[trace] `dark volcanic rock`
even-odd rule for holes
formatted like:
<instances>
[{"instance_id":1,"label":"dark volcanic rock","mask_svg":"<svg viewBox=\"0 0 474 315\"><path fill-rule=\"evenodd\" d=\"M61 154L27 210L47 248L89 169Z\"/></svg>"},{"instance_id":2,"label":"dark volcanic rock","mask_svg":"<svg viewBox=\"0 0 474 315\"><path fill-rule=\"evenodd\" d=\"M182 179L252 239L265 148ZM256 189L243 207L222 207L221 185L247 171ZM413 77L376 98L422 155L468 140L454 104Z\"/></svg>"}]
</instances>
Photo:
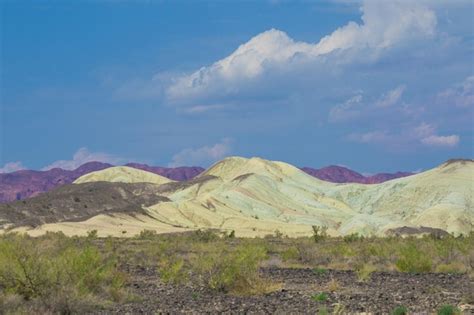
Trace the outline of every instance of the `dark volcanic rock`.
<instances>
[{"instance_id":1,"label":"dark volcanic rock","mask_svg":"<svg viewBox=\"0 0 474 315\"><path fill-rule=\"evenodd\" d=\"M344 314L389 314L398 306L406 306L410 314L431 314L444 304L459 305L466 293L472 291L473 285L466 274L412 274L393 272L373 272L367 281L359 281L354 271L329 270L323 274L315 274L309 269L267 268L262 270L263 277L281 284L281 288L269 294L254 296L235 296L188 284L180 286L165 284L159 280L159 275L156 267L147 267L132 265L125 265L123 270L130 275L129 289L135 295L140 297L140 301L114 305L111 309L95 312L99 314L267 314L316 314L320 311L326 310L330 314L339 306L339 313ZM328 295L326 301L316 301L311 297L323 291ZM338 283L338 288L332 291L328 288L330 283Z\"/></svg>"},{"instance_id":2,"label":"dark volcanic rock","mask_svg":"<svg viewBox=\"0 0 474 315\"><path fill-rule=\"evenodd\" d=\"M56 189L28 199L0 205L0 230L3 225L24 226L30 226L34 227L42 224L66 221L82 221L99 214L122 213L133 214L146 214L142 207L152 205L168 199L157 194L158 185L146 183L125 183L94 182L79 184L66 184Z\"/></svg>"},{"instance_id":3,"label":"dark volcanic rock","mask_svg":"<svg viewBox=\"0 0 474 315\"><path fill-rule=\"evenodd\" d=\"M39 195L41 193L49 191L59 186L71 183L78 178L88 173L112 167L113 165L107 163L97 162L88 162L73 170L65 170L58 168L51 169L46 171L24 170L4 174L0 172L0 203L6 203L17 200L21 200ZM174 168L154 167L143 164L134 163L130 163L126 165L128 166L147 171L175 180L182 181L191 179L201 173L204 169L200 167L180 167Z\"/></svg>"}]
</instances>

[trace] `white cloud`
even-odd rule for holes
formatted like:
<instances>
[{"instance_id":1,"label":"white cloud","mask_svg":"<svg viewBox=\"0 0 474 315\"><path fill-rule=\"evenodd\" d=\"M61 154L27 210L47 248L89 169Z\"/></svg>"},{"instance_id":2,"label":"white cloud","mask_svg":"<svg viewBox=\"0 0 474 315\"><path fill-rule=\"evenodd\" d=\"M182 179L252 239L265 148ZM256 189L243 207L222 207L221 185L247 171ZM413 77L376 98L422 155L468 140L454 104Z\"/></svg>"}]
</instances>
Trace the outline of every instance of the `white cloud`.
<instances>
[{"instance_id":1,"label":"white cloud","mask_svg":"<svg viewBox=\"0 0 474 315\"><path fill-rule=\"evenodd\" d=\"M454 135L442 136L437 134L435 127L429 124L425 123L421 123L419 126L414 129L414 134L417 139L423 144L428 146L437 147L456 147L460 140L460 138L458 135Z\"/></svg>"},{"instance_id":2,"label":"white cloud","mask_svg":"<svg viewBox=\"0 0 474 315\"><path fill-rule=\"evenodd\" d=\"M463 107L467 108L470 107L474 107L474 76L469 76L460 84L455 85L455 86L444 91L438 94L437 99L438 102L449 106L452 105L459 107Z\"/></svg>"},{"instance_id":3,"label":"white cloud","mask_svg":"<svg viewBox=\"0 0 474 315\"><path fill-rule=\"evenodd\" d=\"M460 140L459 136L457 135L443 136L432 135L421 139L422 143L429 146L448 147L453 147L457 146Z\"/></svg>"},{"instance_id":4,"label":"white cloud","mask_svg":"<svg viewBox=\"0 0 474 315\"><path fill-rule=\"evenodd\" d=\"M335 31L331 34L322 38L318 43L311 43L293 40L284 32L274 29L259 34L237 48L233 53L209 66L203 67L191 74L178 77L166 90L166 94L169 101L178 103L212 96L216 97L240 93L250 85L250 81L257 79L267 72L282 72L289 71L293 68L300 68L308 63L318 63L326 61L324 57L330 53L352 50L355 57L365 61L377 56L385 50L409 40L434 36L437 22L435 13L423 5L404 0L394 1L382 1L368 0L363 2L361 9L362 13L362 23L351 22ZM336 62L351 62L343 57ZM363 53L357 54L360 49Z\"/></svg>"},{"instance_id":5,"label":"white cloud","mask_svg":"<svg viewBox=\"0 0 474 315\"><path fill-rule=\"evenodd\" d=\"M15 161L17 162L10 162L6 163L3 167L0 168L0 173L9 173L17 171L26 169L26 167L19 161Z\"/></svg>"},{"instance_id":6,"label":"white cloud","mask_svg":"<svg viewBox=\"0 0 474 315\"><path fill-rule=\"evenodd\" d=\"M341 104L335 106L330 110L329 115L329 122L336 122L345 121L357 117L360 113L361 107L360 107L363 97L361 94L359 94L352 97Z\"/></svg>"},{"instance_id":7,"label":"white cloud","mask_svg":"<svg viewBox=\"0 0 474 315\"><path fill-rule=\"evenodd\" d=\"M205 146L198 148L188 148L181 151L173 156L172 161L169 165L171 167L175 167L187 165L189 166L198 165L207 165L223 158L227 156L231 153L232 149L232 140L229 138L224 138L220 142L215 144L211 146Z\"/></svg>"},{"instance_id":8,"label":"white cloud","mask_svg":"<svg viewBox=\"0 0 474 315\"><path fill-rule=\"evenodd\" d=\"M441 147L452 148L458 145L460 138L458 135L448 135L446 136L438 134L436 128L432 125L424 122L420 124L397 133L391 133L385 130L381 131L378 130L365 133L353 133L348 135L347 139L355 142L371 144L380 144L388 147L397 148L404 148L419 145L423 145L433 147Z\"/></svg>"},{"instance_id":9,"label":"white cloud","mask_svg":"<svg viewBox=\"0 0 474 315\"><path fill-rule=\"evenodd\" d=\"M59 160L54 162L46 167L42 168L42 170L48 170L54 168L61 168L67 170L71 170L75 169L85 163L94 161L115 164L123 163L123 159L117 157L106 153L98 152L90 152L86 147L82 147L74 154L72 160Z\"/></svg>"},{"instance_id":10,"label":"white cloud","mask_svg":"<svg viewBox=\"0 0 474 315\"><path fill-rule=\"evenodd\" d=\"M380 99L376 101L375 106L378 107L390 107L396 104L400 101L403 94L405 90L405 85L401 85L396 88L382 95Z\"/></svg>"}]
</instances>

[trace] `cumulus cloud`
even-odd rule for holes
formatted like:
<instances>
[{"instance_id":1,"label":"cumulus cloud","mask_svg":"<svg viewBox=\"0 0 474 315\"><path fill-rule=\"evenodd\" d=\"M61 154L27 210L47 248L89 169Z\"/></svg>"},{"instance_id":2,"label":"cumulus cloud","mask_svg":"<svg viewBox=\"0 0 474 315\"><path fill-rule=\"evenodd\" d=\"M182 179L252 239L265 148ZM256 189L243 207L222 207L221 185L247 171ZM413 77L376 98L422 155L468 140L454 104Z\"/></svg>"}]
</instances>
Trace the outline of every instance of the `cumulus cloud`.
<instances>
[{"instance_id":1,"label":"cumulus cloud","mask_svg":"<svg viewBox=\"0 0 474 315\"><path fill-rule=\"evenodd\" d=\"M470 108L474 107L474 76L468 76L462 83L458 84L451 88L447 89L437 95L437 102L450 106L454 106L466 108Z\"/></svg>"},{"instance_id":2,"label":"cumulus cloud","mask_svg":"<svg viewBox=\"0 0 474 315\"><path fill-rule=\"evenodd\" d=\"M41 169L43 170L48 170L54 168L61 168L67 170L71 170L75 169L85 163L94 161L115 164L123 163L123 159L117 157L106 153L98 152L93 152L89 151L86 147L82 147L75 152L71 160L59 160Z\"/></svg>"},{"instance_id":3,"label":"cumulus cloud","mask_svg":"<svg viewBox=\"0 0 474 315\"><path fill-rule=\"evenodd\" d=\"M10 162L6 163L3 167L0 168L0 173L9 173L17 171L26 169L26 167L19 161L15 161L17 162Z\"/></svg>"},{"instance_id":4,"label":"cumulus cloud","mask_svg":"<svg viewBox=\"0 0 474 315\"><path fill-rule=\"evenodd\" d=\"M405 85L401 85L396 88L390 91L383 95L380 99L376 101L375 106L380 107L388 107L392 106L396 104L400 101L404 91L405 91Z\"/></svg>"},{"instance_id":5,"label":"cumulus cloud","mask_svg":"<svg viewBox=\"0 0 474 315\"><path fill-rule=\"evenodd\" d=\"M237 94L248 88L249 82L261 78L263 74L270 72L283 72L290 71L294 68L301 69L301 65L324 63L328 54L351 50L355 53L345 61L343 57L334 62L350 62L353 56L365 60L376 57L385 50L413 39L431 37L435 34L437 19L434 12L421 4L403 0L386 2L382 1L368 0L363 2L361 9L362 13L362 23L351 22L326 36L316 43L297 41L291 38L283 31L272 29L259 34L237 48L233 53L209 66L203 67L193 73L176 78L165 92L169 101L174 102L187 101L211 96L218 97ZM358 50L364 53L357 54Z\"/></svg>"},{"instance_id":6,"label":"cumulus cloud","mask_svg":"<svg viewBox=\"0 0 474 315\"><path fill-rule=\"evenodd\" d=\"M169 165L171 167L175 167L187 165L207 165L223 158L227 156L231 153L232 149L232 139L228 138L223 138L220 142L215 144L211 146L205 146L197 148L188 148L181 151L173 156L172 161Z\"/></svg>"}]
</instances>

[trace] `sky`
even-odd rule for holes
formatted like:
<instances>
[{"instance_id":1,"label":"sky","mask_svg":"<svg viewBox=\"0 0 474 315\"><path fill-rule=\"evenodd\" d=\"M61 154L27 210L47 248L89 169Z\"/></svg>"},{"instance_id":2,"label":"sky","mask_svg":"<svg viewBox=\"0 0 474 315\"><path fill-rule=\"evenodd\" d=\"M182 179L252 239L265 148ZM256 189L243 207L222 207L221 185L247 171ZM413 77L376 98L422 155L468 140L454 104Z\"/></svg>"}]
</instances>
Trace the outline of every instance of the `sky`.
<instances>
[{"instance_id":1,"label":"sky","mask_svg":"<svg viewBox=\"0 0 474 315\"><path fill-rule=\"evenodd\" d=\"M419 171L434 167L451 158L474 158L474 2L429 0L357 1L342 0L300 1L160 1L146 0L48 1L1 1L0 56L0 172L58 167L70 169L92 160L121 164L132 161L164 166L197 165L206 167L227 156L259 157L287 162L297 166L343 165L365 173L388 171Z\"/></svg>"}]
</instances>

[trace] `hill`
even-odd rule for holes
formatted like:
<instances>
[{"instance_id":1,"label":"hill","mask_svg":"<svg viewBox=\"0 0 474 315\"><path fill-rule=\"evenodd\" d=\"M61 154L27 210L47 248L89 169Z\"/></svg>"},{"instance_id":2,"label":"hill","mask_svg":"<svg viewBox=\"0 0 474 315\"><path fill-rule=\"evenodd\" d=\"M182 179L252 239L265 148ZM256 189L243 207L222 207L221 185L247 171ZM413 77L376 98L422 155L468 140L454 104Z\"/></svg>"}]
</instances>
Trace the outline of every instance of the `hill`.
<instances>
[{"instance_id":1,"label":"hill","mask_svg":"<svg viewBox=\"0 0 474 315\"><path fill-rule=\"evenodd\" d=\"M179 230L205 228L214 228L228 231L235 230L237 235L246 236L273 234L277 230L290 236L308 235L312 233L312 226L326 226L330 235L344 235L352 233L386 235L398 230L420 230L441 229L451 233L469 233L474 228L474 162L470 160L449 161L429 171L379 184L370 185L358 184L336 184L316 179L290 164L254 158L231 157L220 161L191 181L175 182L150 179L156 186L154 193L166 199L155 204L148 203L141 208L146 212L148 228L155 226L157 231L166 231L165 227ZM86 175L82 178L97 181L123 181L134 182L147 180L151 173L125 168L111 168L106 170ZM112 224L103 218L100 225L93 225L109 232L113 230ZM53 225L39 227L42 231L59 228ZM71 227L80 223L67 223ZM84 233L85 226L83 221L81 227ZM128 225L134 219L127 218ZM115 218L115 225L121 221ZM108 209L109 214L115 211Z\"/></svg>"},{"instance_id":2,"label":"hill","mask_svg":"<svg viewBox=\"0 0 474 315\"><path fill-rule=\"evenodd\" d=\"M157 184L159 185L173 181L167 178L150 172L137 169L125 166L118 166L116 167L112 167L102 170L89 173L78 178L72 183L79 184L89 182L97 182L101 181L108 182L139 183L150 183Z\"/></svg>"},{"instance_id":3,"label":"hill","mask_svg":"<svg viewBox=\"0 0 474 315\"><path fill-rule=\"evenodd\" d=\"M10 173L0 173L0 203L5 203L17 200L23 200L53 189L62 185L71 183L79 177L92 172L112 167L114 166L108 163L94 162L88 162L73 170L67 170L56 168L47 171L23 170ZM397 178L412 175L412 173L403 172L391 173L382 173L367 177L361 174L341 166L329 166L318 169L307 167L302 168L303 171L317 178L331 182L342 183L353 182L373 184L371 183L378 183ZM201 167L188 166L170 168L137 163L129 163L124 166L126 166L150 172L177 181L186 181L192 179L204 171Z\"/></svg>"},{"instance_id":4,"label":"hill","mask_svg":"<svg viewBox=\"0 0 474 315\"><path fill-rule=\"evenodd\" d=\"M56 168L44 171L28 170L24 170L8 173L0 173L0 203L6 203L18 200L22 200L33 197L56 188L63 185L71 183L78 178L86 174L96 171L105 169L114 166L110 164L99 162L88 162L73 170L67 170ZM127 166L148 171L163 176L172 180L190 180L205 169L198 167L179 167L175 168L157 167L149 166L145 164L130 163L125 166Z\"/></svg>"}]
</instances>

